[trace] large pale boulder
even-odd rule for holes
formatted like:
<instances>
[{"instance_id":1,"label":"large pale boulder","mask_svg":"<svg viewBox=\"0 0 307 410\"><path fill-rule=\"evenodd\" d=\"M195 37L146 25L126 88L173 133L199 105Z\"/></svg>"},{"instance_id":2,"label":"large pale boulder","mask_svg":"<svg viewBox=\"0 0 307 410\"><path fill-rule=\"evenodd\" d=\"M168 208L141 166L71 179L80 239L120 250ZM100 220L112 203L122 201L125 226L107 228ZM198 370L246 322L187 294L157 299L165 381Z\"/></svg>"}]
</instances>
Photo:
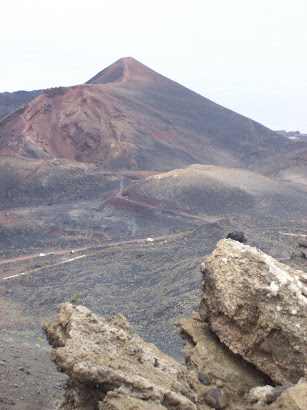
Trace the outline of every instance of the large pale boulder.
<instances>
[{"instance_id":1,"label":"large pale boulder","mask_svg":"<svg viewBox=\"0 0 307 410\"><path fill-rule=\"evenodd\" d=\"M91 409L95 408L108 409L150 409L155 410L177 408L188 410L196 409L196 396L189 387L182 366L173 359L163 354L152 344L146 343L137 335L132 332L126 319L120 313L107 321L103 318L97 316L83 306L75 306L65 303L60 306L57 325L44 324L43 328L49 341L55 348L51 354L51 358L61 370L65 371L69 377L64 401L59 408L66 409Z\"/></svg>"},{"instance_id":2,"label":"large pale boulder","mask_svg":"<svg viewBox=\"0 0 307 410\"><path fill-rule=\"evenodd\" d=\"M208 323L210 327L224 344L235 353L239 354L269 376L277 384L282 384L288 381L295 383L306 373L307 337L307 275L280 263L257 249L229 239L219 241L214 251L201 266L201 271L203 275L202 286L202 297L200 307L201 318Z\"/></svg>"}]
</instances>

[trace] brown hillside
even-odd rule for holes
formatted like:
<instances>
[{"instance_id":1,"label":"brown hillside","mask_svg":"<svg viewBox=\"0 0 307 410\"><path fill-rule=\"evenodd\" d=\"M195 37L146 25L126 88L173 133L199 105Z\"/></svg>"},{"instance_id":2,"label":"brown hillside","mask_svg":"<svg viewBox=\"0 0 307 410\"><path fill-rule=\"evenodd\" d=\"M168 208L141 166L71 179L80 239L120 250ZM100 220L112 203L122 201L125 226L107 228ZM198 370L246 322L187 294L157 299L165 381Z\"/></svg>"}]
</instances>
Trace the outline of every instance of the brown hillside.
<instances>
[{"instance_id":1,"label":"brown hillside","mask_svg":"<svg viewBox=\"0 0 307 410\"><path fill-rule=\"evenodd\" d=\"M275 217L285 221L289 216L303 219L306 214L306 196L283 183L251 171L234 168L226 168L209 165L193 165L183 169L176 169L172 171L148 177L129 186L123 191L123 197L138 202L146 203L152 201L164 204L171 208L176 208L197 214L233 216L241 214L250 215L255 218L269 217L272 221Z\"/></svg>"},{"instance_id":2,"label":"brown hillside","mask_svg":"<svg viewBox=\"0 0 307 410\"><path fill-rule=\"evenodd\" d=\"M86 84L72 87L45 90L42 95L0 122L0 149L2 154L16 154L28 157L56 157L93 163L110 170L151 170L168 170L189 165L193 163L206 163L231 166L246 162L255 163L282 145L290 143L270 130L255 122L218 105L157 73L132 58L123 58L98 74Z\"/></svg>"}]
</instances>

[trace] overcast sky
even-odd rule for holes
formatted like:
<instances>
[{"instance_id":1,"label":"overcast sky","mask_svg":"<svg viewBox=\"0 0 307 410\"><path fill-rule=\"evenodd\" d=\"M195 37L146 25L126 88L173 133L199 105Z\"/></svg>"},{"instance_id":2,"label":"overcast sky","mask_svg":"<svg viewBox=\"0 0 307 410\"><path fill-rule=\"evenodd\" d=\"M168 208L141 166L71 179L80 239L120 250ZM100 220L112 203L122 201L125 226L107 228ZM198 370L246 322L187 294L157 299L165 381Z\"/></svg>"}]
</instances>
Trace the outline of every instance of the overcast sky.
<instances>
[{"instance_id":1,"label":"overcast sky","mask_svg":"<svg viewBox=\"0 0 307 410\"><path fill-rule=\"evenodd\" d=\"M218 103L274 129L300 130L307 133L307 0L301 0L103 0L0 0L0 91L30 90L60 86L68 86L83 83L107 66L122 57L131 56L153 69Z\"/></svg>"}]
</instances>

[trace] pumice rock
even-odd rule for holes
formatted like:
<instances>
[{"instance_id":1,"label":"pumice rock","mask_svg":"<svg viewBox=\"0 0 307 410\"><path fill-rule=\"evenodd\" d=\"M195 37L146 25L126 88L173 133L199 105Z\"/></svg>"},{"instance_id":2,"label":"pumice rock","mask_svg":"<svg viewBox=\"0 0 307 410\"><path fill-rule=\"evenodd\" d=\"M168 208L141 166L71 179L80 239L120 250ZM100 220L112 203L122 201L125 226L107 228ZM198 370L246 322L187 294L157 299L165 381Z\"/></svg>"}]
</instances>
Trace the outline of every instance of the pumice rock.
<instances>
[{"instance_id":1,"label":"pumice rock","mask_svg":"<svg viewBox=\"0 0 307 410\"><path fill-rule=\"evenodd\" d=\"M293 269L279 262L257 249L229 239L219 241L214 251L201 266L201 271L203 275L202 286L202 297L200 307L200 317L205 321L224 344L233 352L240 355L270 377L275 384L283 384L287 382L295 383L306 373L307 337L307 287L304 282L304 273Z\"/></svg>"},{"instance_id":2,"label":"pumice rock","mask_svg":"<svg viewBox=\"0 0 307 410\"><path fill-rule=\"evenodd\" d=\"M59 306L58 324L54 325L45 324L41 325L49 341L55 348L51 354L51 360L55 362L59 368L67 373L69 377L64 402L60 404L58 408L65 409L91 409L99 407L101 409L125 409L129 408L154 410L175 408L189 410L197 409L195 394L188 385L182 366L173 359L163 354L152 344L144 342L140 337L132 332L126 319L119 314L107 320L97 316L83 306L74 306L68 303L64 303Z\"/></svg>"}]
</instances>

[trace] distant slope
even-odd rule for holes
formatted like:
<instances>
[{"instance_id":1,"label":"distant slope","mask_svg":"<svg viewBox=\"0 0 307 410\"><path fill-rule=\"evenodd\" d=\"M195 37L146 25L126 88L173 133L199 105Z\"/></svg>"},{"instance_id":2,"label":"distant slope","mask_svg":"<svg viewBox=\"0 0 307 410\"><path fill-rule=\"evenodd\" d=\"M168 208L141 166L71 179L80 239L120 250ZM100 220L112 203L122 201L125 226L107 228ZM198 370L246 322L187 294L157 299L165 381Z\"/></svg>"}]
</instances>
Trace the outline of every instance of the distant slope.
<instances>
[{"instance_id":1,"label":"distant slope","mask_svg":"<svg viewBox=\"0 0 307 410\"><path fill-rule=\"evenodd\" d=\"M63 160L44 160L40 159L32 160L27 160L10 156L0 156L0 210L42 205L65 204L92 199L96 199L99 195L117 188L119 177L113 175L108 173L99 172L95 166L86 166L79 162Z\"/></svg>"},{"instance_id":2,"label":"distant slope","mask_svg":"<svg viewBox=\"0 0 307 410\"><path fill-rule=\"evenodd\" d=\"M254 171L274 178L294 187L295 188L307 192L307 143L303 142L297 142L295 146L291 146L292 149L281 149L270 156L263 159L260 165L254 167Z\"/></svg>"},{"instance_id":3,"label":"distant slope","mask_svg":"<svg viewBox=\"0 0 307 410\"><path fill-rule=\"evenodd\" d=\"M93 163L109 170L167 170L184 167L194 163L211 164L229 166L251 166L282 147L287 147L294 143L286 140L267 128L258 123L233 112L197 94L157 73L130 57L119 60L95 76L85 85L47 90L23 109L7 117L0 122L0 154L20 155L32 158L56 157Z\"/></svg>"},{"instance_id":4,"label":"distant slope","mask_svg":"<svg viewBox=\"0 0 307 410\"><path fill-rule=\"evenodd\" d=\"M33 91L17 91L12 93L8 92L0 93L0 119L19 108L20 106L29 102L41 94L43 90L35 90Z\"/></svg>"},{"instance_id":5,"label":"distant slope","mask_svg":"<svg viewBox=\"0 0 307 410\"><path fill-rule=\"evenodd\" d=\"M123 192L124 197L136 202L164 203L168 207L184 210L198 214L225 216L229 217L242 214L249 215L253 218L269 218L273 221L275 217L284 220L293 218L304 219L307 211L306 195L295 190L291 187L275 180L255 173L251 171L233 168L229 169L210 165L195 165L182 169L178 169L150 177L129 186Z\"/></svg>"}]
</instances>

